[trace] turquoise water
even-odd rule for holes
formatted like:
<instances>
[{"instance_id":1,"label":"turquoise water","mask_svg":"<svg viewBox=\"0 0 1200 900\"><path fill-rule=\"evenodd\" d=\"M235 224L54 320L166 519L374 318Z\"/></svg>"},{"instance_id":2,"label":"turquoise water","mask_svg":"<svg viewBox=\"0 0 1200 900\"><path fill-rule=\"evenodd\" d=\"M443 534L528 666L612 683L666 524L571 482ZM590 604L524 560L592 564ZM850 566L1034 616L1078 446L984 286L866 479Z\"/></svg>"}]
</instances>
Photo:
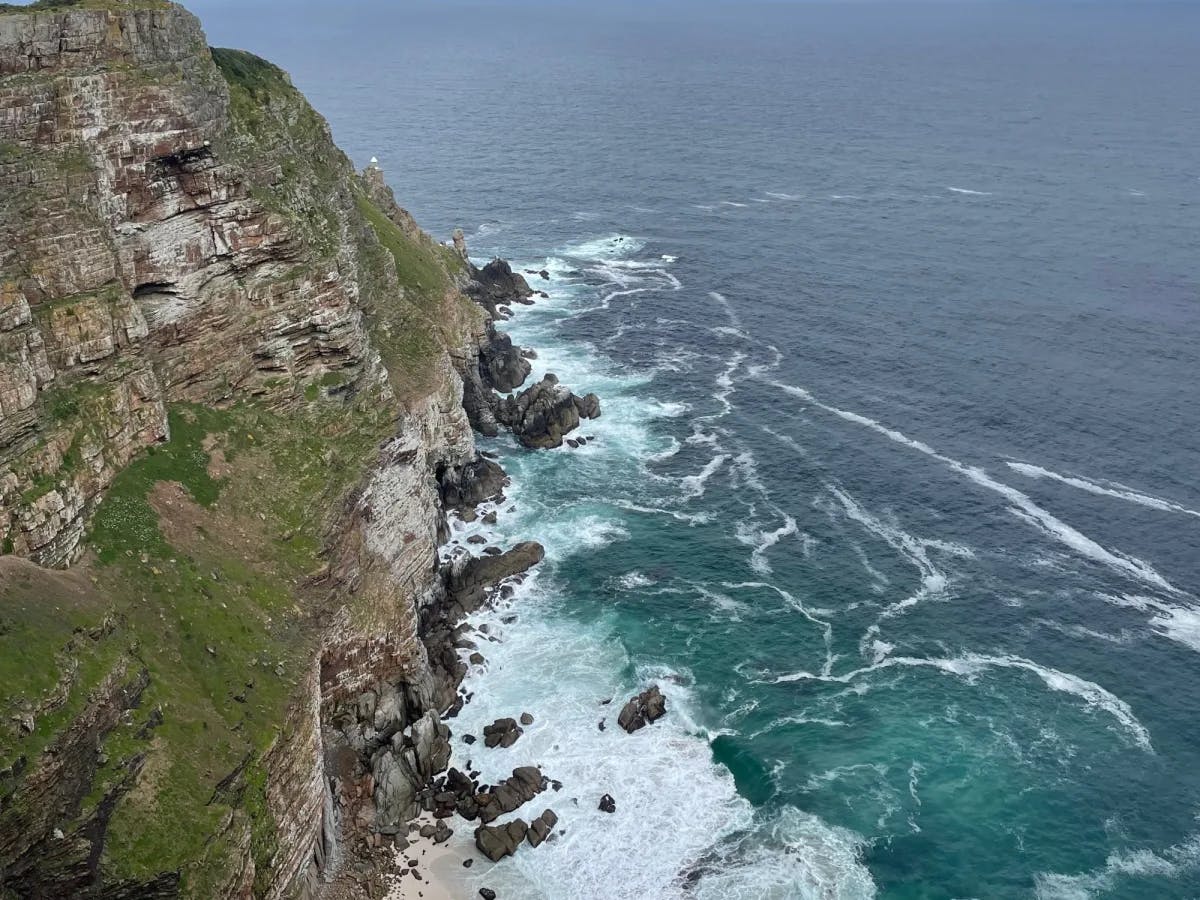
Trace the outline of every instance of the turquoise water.
<instances>
[{"instance_id":1,"label":"turquoise water","mask_svg":"<svg viewBox=\"0 0 1200 900\"><path fill-rule=\"evenodd\" d=\"M508 751L455 747L490 779L533 761L565 786L547 799L567 831L561 840L469 876L516 897L1189 898L1200 895L1200 610L1200 253L1199 8L1183 4L513 5L301 5L302 16L210 0L199 5L214 42L248 46L288 67L359 163L377 155L403 203L439 235L462 224L473 252L549 272L548 299L520 309L506 328L539 353L535 367L603 400L584 449L531 454L493 440L515 482L491 536L545 542L548 561L505 607L483 616L495 633L455 734L528 709L537 721ZM668 693L670 716L631 737L615 728L616 703L653 679ZM605 791L618 801L612 817L595 809Z\"/></svg>"}]
</instances>

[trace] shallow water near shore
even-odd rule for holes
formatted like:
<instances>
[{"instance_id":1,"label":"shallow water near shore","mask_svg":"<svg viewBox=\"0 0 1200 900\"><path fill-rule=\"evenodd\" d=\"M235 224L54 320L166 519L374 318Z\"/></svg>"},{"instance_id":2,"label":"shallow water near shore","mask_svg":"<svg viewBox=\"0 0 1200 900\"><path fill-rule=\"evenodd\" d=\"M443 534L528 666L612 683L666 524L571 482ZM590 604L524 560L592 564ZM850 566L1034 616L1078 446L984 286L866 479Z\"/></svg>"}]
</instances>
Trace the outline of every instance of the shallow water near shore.
<instances>
[{"instance_id":1,"label":"shallow water near shore","mask_svg":"<svg viewBox=\"0 0 1200 900\"><path fill-rule=\"evenodd\" d=\"M269 4L210 3L197 4L214 42L246 46L287 67L359 164L377 155L402 202L435 234L463 225L475 256L505 255L548 295L502 327L578 393L598 392L604 415L580 430L596 438L578 450L526 453L504 438L480 443L499 455L514 480L491 537L544 542L548 559L510 602L476 617L496 637L465 684L475 697L454 722L456 765L471 761L489 781L531 762L564 783L520 814L554 808L565 834L500 864L463 870L464 885L518 897L927 898L1190 898L1200 893L1200 389L1199 135L1195 111L1200 11L1187 5L1107 4L834 5L610 7L356 4L280 18ZM668 693L668 717L630 737L614 725L620 702L652 680ZM508 751L464 745L460 736L527 710L536 721ZM617 799L613 816L596 809L604 792ZM470 828L459 822L452 842L470 844Z\"/></svg>"}]
</instances>

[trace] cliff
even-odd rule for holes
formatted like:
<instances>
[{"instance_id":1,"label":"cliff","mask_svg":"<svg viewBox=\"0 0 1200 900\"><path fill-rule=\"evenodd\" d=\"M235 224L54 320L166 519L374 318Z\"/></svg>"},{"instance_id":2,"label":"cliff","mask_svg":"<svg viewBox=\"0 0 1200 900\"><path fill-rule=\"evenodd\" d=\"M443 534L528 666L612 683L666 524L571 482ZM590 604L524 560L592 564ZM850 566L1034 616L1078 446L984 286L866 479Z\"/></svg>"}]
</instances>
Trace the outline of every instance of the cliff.
<instances>
[{"instance_id":1,"label":"cliff","mask_svg":"<svg viewBox=\"0 0 1200 900\"><path fill-rule=\"evenodd\" d=\"M0 566L0 897L316 896L355 836L414 813L414 796L444 762L441 712L453 702L462 667L449 644L456 613L482 600L481 589L541 558L530 548L438 569L447 506L471 504L498 490L502 474L475 454L471 425L493 430L502 403L492 389L513 390L529 371L474 295L505 298L505 287L423 233L397 204L377 168L360 176L333 143L326 125L275 66L241 51L210 50L197 19L176 5L152 0L44 0L32 7L0 7ZM558 391L533 428L554 427L554 445L578 399Z\"/></svg>"}]
</instances>

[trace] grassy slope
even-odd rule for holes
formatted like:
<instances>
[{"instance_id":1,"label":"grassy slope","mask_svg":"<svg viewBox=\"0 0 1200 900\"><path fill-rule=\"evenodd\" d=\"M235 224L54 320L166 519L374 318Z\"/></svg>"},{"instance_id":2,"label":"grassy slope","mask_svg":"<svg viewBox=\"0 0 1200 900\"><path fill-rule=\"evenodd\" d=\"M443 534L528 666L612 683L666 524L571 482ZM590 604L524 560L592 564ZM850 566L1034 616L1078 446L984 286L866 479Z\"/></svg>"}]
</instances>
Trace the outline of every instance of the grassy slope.
<instances>
[{"instance_id":1,"label":"grassy slope","mask_svg":"<svg viewBox=\"0 0 1200 900\"><path fill-rule=\"evenodd\" d=\"M310 663L316 637L313 620L327 598L306 582L322 566L321 550L331 511L375 462L377 445L395 429L394 412L368 392L347 403L333 395L341 380L328 374L302 390L303 403L284 412L249 403L222 410L180 405L171 408L171 440L143 455L118 476L94 517L89 536L91 560L69 575L22 571L6 582L0 623L0 711L4 720L44 698L73 670L65 701L26 735L14 728L0 729L0 797L20 784L2 771L20 756L32 760L86 704L90 693L120 658L148 669L151 681L138 708L107 736L98 775L80 813L80 822L139 764L137 785L115 805L102 864L113 878L147 879L163 871L182 870L186 894L212 897L228 866L229 819L249 825L259 875L266 876L276 843L264 799L264 774L257 762L276 737L303 667ZM401 398L417 397L434 386L448 320L466 313L448 275L453 258L432 241L412 240L370 202L344 156L330 143L326 126L276 67L238 51L214 51L214 58L230 86L232 127L221 152L249 171L253 195L288 220L313 253L318 271L343 250L337 236L349 232L355 242L373 335ZM66 421L84 415L88 399L52 398ZM243 772L225 792L216 787L237 769Z\"/></svg>"}]
</instances>

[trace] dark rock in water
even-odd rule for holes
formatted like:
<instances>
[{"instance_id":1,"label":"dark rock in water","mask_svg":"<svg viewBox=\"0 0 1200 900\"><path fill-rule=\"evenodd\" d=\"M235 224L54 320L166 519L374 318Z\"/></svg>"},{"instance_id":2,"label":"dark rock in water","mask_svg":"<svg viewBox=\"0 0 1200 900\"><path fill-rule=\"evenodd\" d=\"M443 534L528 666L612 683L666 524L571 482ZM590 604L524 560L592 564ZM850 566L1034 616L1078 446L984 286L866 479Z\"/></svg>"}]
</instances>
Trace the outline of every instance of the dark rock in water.
<instances>
[{"instance_id":1,"label":"dark rock in water","mask_svg":"<svg viewBox=\"0 0 1200 900\"><path fill-rule=\"evenodd\" d=\"M464 868L470 868L473 864L473 858L468 858L463 860L462 864Z\"/></svg>"},{"instance_id":2,"label":"dark rock in water","mask_svg":"<svg viewBox=\"0 0 1200 900\"><path fill-rule=\"evenodd\" d=\"M479 545L487 543L487 538L481 535L476 534L468 537L467 542L471 544Z\"/></svg>"},{"instance_id":3,"label":"dark rock in water","mask_svg":"<svg viewBox=\"0 0 1200 900\"><path fill-rule=\"evenodd\" d=\"M475 735L471 734L467 734L463 736L463 741L469 745L474 744L477 739Z\"/></svg>"},{"instance_id":4,"label":"dark rock in water","mask_svg":"<svg viewBox=\"0 0 1200 900\"><path fill-rule=\"evenodd\" d=\"M469 657L469 662L473 665L481 665L485 663L485 658L480 652L474 652Z\"/></svg>"},{"instance_id":5,"label":"dark rock in water","mask_svg":"<svg viewBox=\"0 0 1200 900\"><path fill-rule=\"evenodd\" d=\"M536 292L536 295L543 299L549 299L549 294L544 291L540 290Z\"/></svg>"},{"instance_id":6,"label":"dark rock in water","mask_svg":"<svg viewBox=\"0 0 1200 900\"><path fill-rule=\"evenodd\" d=\"M496 900L497 896L496 892L486 887L484 887L479 890L479 896L485 900Z\"/></svg>"},{"instance_id":7,"label":"dark rock in water","mask_svg":"<svg viewBox=\"0 0 1200 900\"><path fill-rule=\"evenodd\" d=\"M475 841L477 849L492 862L497 862L515 851L517 845L511 840L506 827L482 825L475 830Z\"/></svg>"},{"instance_id":8,"label":"dark rock in water","mask_svg":"<svg viewBox=\"0 0 1200 900\"><path fill-rule=\"evenodd\" d=\"M665 698L656 684L630 699L623 708L618 718L619 725L628 733L632 733L662 717L666 713Z\"/></svg>"},{"instance_id":9,"label":"dark rock in water","mask_svg":"<svg viewBox=\"0 0 1200 900\"><path fill-rule=\"evenodd\" d=\"M554 791L557 792L561 790L563 786L561 782L557 780L552 780L551 785Z\"/></svg>"},{"instance_id":10,"label":"dark rock in water","mask_svg":"<svg viewBox=\"0 0 1200 900\"><path fill-rule=\"evenodd\" d=\"M534 721L534 717L528 712L523 712L520 716L520 724L527 726L532 725Z\"/></svg>"},{"instance_id":11,"label":"dark rock in water","mask_svg":"<svg viewBox=\"0 0 1200 900\"><path fill-rule=\"evenodd\" d=\"M552 374L547 374L544 378L515 396L501 399L495 407L495 418L510 428L517 439L526 447L537 449L561 446L565 435L579 426L580 420L579 404L584 403L587 410L598 414L598 400L595 407L577 397Z\"/></svg>"},{"instance_id":12,"label":"dark rock in water","mask_svg":"<svg viewBox=\"0 0 1200 900\"><path fill-rule=\"evenodd\" d=\"M439 844L443 843L451 837L453 832L446 824L445 819L440 819L437 824L433 837L434 843Z\"/></svg>"},{"instance_id":13,"label":"dark rock in water","mask_svg":"<svg viewBox=\"0 0 1200 900\"><path fill-rule=\"evenodd\" d=\"M577 396L574 401L580 417L588 419L597 419L601 414L599 397L594 393L590 393L581 398Z\"/></svg>"},{"instance_id":14,"label":"dark rock in water","mask_svg":"<svg viewBox=\"0 0 1200 900\"><path fill-rule=\"evenodd\" d=\"M486 524L496 524L497 520L497 515L496 511L492 510L487 513L482 517L482 521Z\"/></svg>"},{"instance_id":15,"label":"dark rock in water","mask_svg":"<svg viewBox=\"0 0 1200 900\"><path fill-rule=\"evenodd\" d=\"M431 825L425 825L420 828L419 833L422 838L432 838L436 833L436 828Z\"/></svg>"},{"instance_id":16,"label":"dark rock in water","mask_svg":"<svg viewBox=\"0 0 1200 900\"><path fill-rule=\"evenodd\" d=\"M502 624L509 625L514 624L519 618L515 615L506 615L502 617L501 622Z\"/></svg>"},{"instance_id":17,"label":"dark rock in water","mask_svg":"<svg viewBox=\"0 0 1200 900\"><path fill-rule=\"evenodd\" d=\"M572 449L577 449L580 445L579 441L572 439L568 439L566 442L568 446Z\"/></svg>"},{"instance_id":18,"label":"dark rock in water","mask_svg":"<svg viewBox=\"0 0 1200 900\"><path fill-rule=\"evenodd\" d=\"M484 727L483 732L485 746L489 748L501 747L506 748L512 746L521 735L523 731L512 718L501 718L496 720L490 725Z\"/></svg>"},{"instance_id":19,"label":"dark rock in water","mask_svg":"<svg viewBox=\"0 0 1200 900\"><path fill-rule=\"evenodd\" d=\"M525 359L532 360L538 359L538 354L536 350L532 348L521 348L520 353Z\"/></svg>"},{"instance_id":20,"label":"dark rock in water","mask_svg":"<svg viewBox=\"0 0 1200 900\"><path fill-rule=\"evenodd\" d=\"M523 276L513 272L510 263L501 259L494 259L481 269L472 267L471 273L472 279L465 292L496 317L497 306L512 303L528 303L533 292Z\"/></svg>"},{"instance_id":21,"label":"dark rock in water","mask_svg":"<svg viewBox=\"0 0 1200 900\"><path fill-rule=\"evenodd\" d=\"M447 589L454 602L458 603L465 614L479 609L486 597L487 589L506 579L520 574L542 561L545 552L543 546L535 542L524 542L497 556L485 555L454 561L447 579Z\"/></svg>"},{"instance_id":22,"label":"dark rock in water","mask_svg":"<svg viewBox=\"0 0 1200 900\"><path fill-rule=\"evenodd\" d=\"M607 794L602 796L599 805L599 809L607 813L614 813L616 808L615 800L611 795Z\"/></svg>"},{"instance_id":23,"label":"dark rock in water","mask_svg":"<svg viewBox=\"0 0 1200 900\"><path fill-rule=\"evenodd\" d=\"M533 820L529 825L527 836L528 841L531 846L536 848L549 837L558 821L556 815L550 810L545 810L541 816Z\"/></svg>"},{"instance_id":24,"label":"dark rock in water","mask_svg":"<svg viewBox=\"0 0 1200 900\"><path fill-rule=\"evenodd\" d=\"M612 703L613 697L608 698L600 701L600 705L608 705Z\"/></svg>"},{"instance_id":25,"label":"dark rock in water","mask_svg":"<svg viewBox=\"0 0 1200 900\"><path fill-rule=\"evenodd\" d=\"M480 345L479 363L480 375L484 384L502 393L508 393L519 387L528 377L531 371L531 366L519 347L514 346L509 334L496 330L490 323L487 329L487 340Z\"/></svg>"},{"instance_id":26,"label":"dark rock in water","mask_svg":"<svg viewBox=\"0 0 1200 900\"><path fill-rule=\"evenodd\" d=\"M487 791L474 795L479 818L485 825L502 815L515 810L545 789L549 782L536 767L529 766L515 768L511 777Z\"/></svg>"},{"instance_id":27,"label":"dark rock in water","mask_svg":"<svg viewBox=\"0 0 1200 900\"><path fill-rule=\"evenodd\" d=\"M490 546L485 548L482 552L486 555L491 556L497 556L502 554L504 552L498 547L494 546Z\"/></svg>"},{"instance_id":28,"label":"dark rock in water","mask_svg":"<svg viewBox=\"0 0 1200 900\"><path fill-rule=\"evenodd\" d=\"M544 280L549 280L550 276L548 270L542 269L537 274Z\"/></svg>"},{"instance_id":29,"label":"dark rock in water","mask_svg":"<svg viewBox=\"0 0 1200 900\"><path fill-rule=\"evenodd\" d=\"M605 730L605 725L606 719L601 719L598 724L598 728L601 732Z\"/></svg>"}]
</instances>

